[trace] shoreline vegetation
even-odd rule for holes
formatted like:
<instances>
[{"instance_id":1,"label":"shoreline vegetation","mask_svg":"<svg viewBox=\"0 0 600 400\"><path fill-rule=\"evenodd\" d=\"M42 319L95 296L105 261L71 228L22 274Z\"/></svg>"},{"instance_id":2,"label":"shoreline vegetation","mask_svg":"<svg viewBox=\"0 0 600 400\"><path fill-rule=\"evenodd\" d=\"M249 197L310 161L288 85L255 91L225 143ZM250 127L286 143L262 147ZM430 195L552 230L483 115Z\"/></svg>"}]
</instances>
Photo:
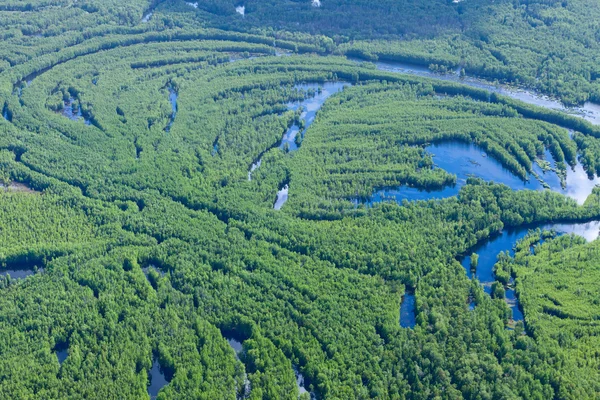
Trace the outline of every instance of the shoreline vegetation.
<instances>
[{"instance_id":1,"label":"shoreline vegetation","mask_svg":"<svg viewBox=\"0 0 600 400\"><path fill-rule=\"evenodd\" d=\"M3 45L0 51L0 314L0 393L9 398L201 398L246 399L594 398L600 390L597 356L597 241L591 241L600 213L600 126L568 111L545 108L495 91L470 76L537 90L570 105L600 100L595 58L599 50L589 20L600 12L589 0L508 2L500 1L365 2L268 0L264 2L108 0L8 0L0 6ZM381 60L418 63L426 68L422 75L382 69ZM382 188L404 193L387 197Z\"/></svg>"}]
</instances>

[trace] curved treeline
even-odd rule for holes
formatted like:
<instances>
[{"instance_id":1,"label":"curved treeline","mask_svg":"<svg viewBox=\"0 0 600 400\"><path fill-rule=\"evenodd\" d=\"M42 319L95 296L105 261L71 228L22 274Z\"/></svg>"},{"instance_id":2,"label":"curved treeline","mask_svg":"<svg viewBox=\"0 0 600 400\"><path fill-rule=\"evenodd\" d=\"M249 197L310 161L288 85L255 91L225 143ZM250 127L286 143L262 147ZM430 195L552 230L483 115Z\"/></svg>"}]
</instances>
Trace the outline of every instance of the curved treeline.
<instances>
[{"instance_id":1,"label":"curved treeline","mask_svg":"<svg viewBox=\"0 0 600 400\"><path fill-rule=\"evenodd\" d=\"M290 190L290 209L316 208L314 198L318 197L323 205L344 198L369 197L374 188L392 187L402 185L416 186L425 189L436 189L455 183L455 179L442 170L433 168L434 162L421 146L429 143L453 140L476 144L523 180L529 179L533 164L548 148L556 161L558 171L576 163L577 147L565 130L543 122L519 118L516 110L501 104L476 101L460 96L438 98L430 84L391 84L370 84L348 88L334 98L320 111L318 119L303 142L300 151L290 161L290 176L293 183Z\"/></svg>"},{"instance_id":2,"label":"curved treeline","mask_svg":"<svg viewBox=\"0 0 600 400\"><path fill-rule=\"evenodd\" d=\"M502 229L558 221L586 221L600 217L600 192L596 189L583 205L552 191L513 191L505 186L470 178L458 196L438 201L391 203L356 208L348 199L369 195L377 187L405 184L436 188L455 183L455 176L433 167L434 161L422 148L428 143L452 139L477 144L517 176L527 179L537 158L549 150L561 172L575 164L579 153L588 173L597 172L597 129L577 118L529 106L455 83L391 74L329 54L350 38L312 35L300 28L286 31L288 14L279 27L263 30L258 10L278 2L246 3L248 31L231 2L204 2L196 9L180 1L31 1L31 9L2 20L5 45L0 51L0 102L10 118L0 120L0 370L0 393L7 398L148 398L149 373L156 359L169 383L159 391L158 398L235 399L243 396L248 381L251 399L298 399L295 370L303 374L306 389L321 399L525 398L530 399L593 397L595 363L575 364L579 355L555 344L569 344L592 356L591 347L569 328L563 338L532 323L532 331L509 330L506 303L488 297L478 283L469 280L457 259ZM353 84L326 100L295 153L278 149L283 133L304 118L298 103L322 91L302 88L301 84L337 81ZM401 297L407 290L416 295L416 326L410 330L399 325ZM275 194L287 182L291 198L280 211L273 210ZM296 3L303 16L329 10L325 0L320 8ZM20 267L37 272L23 280L2 272ZM517 289L525 302L539 292L522 285L517 274ZM590 316L554 305L552 316ZM425 10L422 3L396 4L390 16L400 9ZM431 18L441 20L455 5L447 3ZM525 310L526 324L540 312L535 304ZM227 344L229 338L243 343L239 355ZM259 158L263 162L248 181L248 170ZM31 190L11 190L11 183L26 184ZM534 263L549 260L541 249ZM283 48L296 53L315 52L321 55L290 55ZM8 1L6 7L22 7L21 2ZM597 308L590 294L588 308ZM572 141L566 128L575 130Z\"/></svg>"}]
</instances>

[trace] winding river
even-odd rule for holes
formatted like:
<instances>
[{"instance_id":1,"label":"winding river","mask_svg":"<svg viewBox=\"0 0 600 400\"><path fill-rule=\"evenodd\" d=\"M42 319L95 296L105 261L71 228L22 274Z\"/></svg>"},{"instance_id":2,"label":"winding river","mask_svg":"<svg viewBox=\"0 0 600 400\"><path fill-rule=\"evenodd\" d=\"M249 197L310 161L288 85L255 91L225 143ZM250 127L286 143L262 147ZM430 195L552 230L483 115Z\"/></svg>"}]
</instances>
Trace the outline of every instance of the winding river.
<instances>
[{"instance_id":1,"label":"winding river","mask_svg":"<svg viewBox=\"0 0 600 400\"><path fill-rule=\"evenodd\" d=\"M425 148L428 153L432 154L436 169L440 168L457 176L457 180L455 185L436 190L428 190L407 186L402 186L391 188L384 188L376 190L368 200L356 199L352 200L356 204L361 203L370 206L383 201L395 201L400 203L404 200L412 201L421 200L442 199L458 195L459 191L466 184L468 177L477 177L487 181L491 181L509 186L512 190L544 190L544 185L531 174L526 182L522 180L507 169L498 161L488 156L478 145L450 140L431 144ZM535 162L532 169L546 185L552 190L575 199L579 204L583 204L596 185L600 184L600 178L589 179L580 162L573 167L567 167L566 187L562 188L559 177L552 171L545 171ZM547 161L554 167L554 161L547 150L542 160Z\"/></svg>"},{"instance_id":2,"label":"winding river","mask_svg":"<svg viewBox=\"0 0 600 400\"><path fill-rule=\"evenodd\" d=\"M457 195L469 176L475 176L485 180L504 184L515 190L544 190L544 184L552 190L573 198L580 204L584 202L595 186L600 184L600 178L596 177L590 179L579 162L573 167L567 167L566 187L561 187L560 179L554 171L544 171L534 162L533 170L543 183L531 175L526 183L505 168L497 161L488 156L476 145L453 141L443 141L426 146L426 151L433 155L436 168L441 168L457 176L456 185L433 191L428 191L406 186L379 189L364 203L371 205L388 200L395 201L441 199ZM495 85L489 82L471 77L461 78L457 73L437 74L424 67L400 63L376 62L378 70L452 81L498 93L533 105L577 115L594 124L600 124L600 106L589 102L578 108L568 108L556 100L529 91L514 89L504 85ZM487 293L491 293L491 286L495 279L493 268L500 252L507 251L513 256L513 248L518 241L527 235L531 227L521 227L516 229L507 229L475 246L472 251L479 255L478 266L474 274L470 268L470 256L464 257L461 262L469 278L477 278ZM598 238L600 226L599 220L587 223L547 224L535 226L547 230L553 229L559 234L575 233L589 241ZM407 293L403 296L400 313L400 324L404 327L413 327L415 323L414 294ZM513 321L523 320L523 315L513 285L506 287L506 302L511 309ZM554 169L555 163L548 150L543 157ZM476 305L472 303L469 308L473 309Z\"/></svg>"},{"instance_id":3,"label":"winding river","mask_svg":"<svg viewBox=\"0 0 600 400\"><path fill-rule=\"evenodd\" d=\"M243 377L243 386L237 388L237 399L242 400L240 399L245 399L249 397L251 390L251 384L247 376L247 372L244 372ZM243 343L235 339L226 337L229 345L234 350L236 359L239 361L241 361L239 357L240 353L243 351Z\"/></svg>"},{"instance_id":4,"label":"winding river","mask_svg":"<svg viewBox=\"0 0 600 400\"><path fill-rule=\"evenodd\" d=\"M91 125L92 123L90 119L85 117L82 112L81 106L72 96L66 101L64 102L64 106L61 113L64 117L68 118L73 121L77 121L83 118L85 125Z\"/></svg>"}]
</instances>

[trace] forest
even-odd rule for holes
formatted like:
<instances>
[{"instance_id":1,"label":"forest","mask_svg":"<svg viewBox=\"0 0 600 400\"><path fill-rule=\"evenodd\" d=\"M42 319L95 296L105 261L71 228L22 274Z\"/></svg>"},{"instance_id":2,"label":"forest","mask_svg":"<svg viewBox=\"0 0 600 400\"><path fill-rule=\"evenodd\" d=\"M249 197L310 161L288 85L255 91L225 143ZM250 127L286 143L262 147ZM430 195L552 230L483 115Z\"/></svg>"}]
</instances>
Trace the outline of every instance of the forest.
<instances>
[{"instance_id":1,"label":"forest","mask_svg":"<svg viewBox=\"0 0 600 400\"><path fill-rule=\"evenodd\" d=\"M596 78L598 5L590 1L383 1L375 4L361 0L184 1L180 0L7 0L0 4L0 109L0 398L5 399L534 399L596 399L600 392L598 326L600 311L597 240L600 211L600 127L568 107L600 99ZM567 106L563 110L531 104L468 80L476 78L553 97ZM377 60L419 64L436 73L426 76L382 70ZM444 164L440 151L448 143L471 153L454 165ZM506 248L488 255L482 246L515 231L523 233ZM460 74L465 80L444 79L447 72ZM482 278L489 258L491 282ZM406 197L380 196L384 193L409 193Z\"/></svg>"}]
</instances>

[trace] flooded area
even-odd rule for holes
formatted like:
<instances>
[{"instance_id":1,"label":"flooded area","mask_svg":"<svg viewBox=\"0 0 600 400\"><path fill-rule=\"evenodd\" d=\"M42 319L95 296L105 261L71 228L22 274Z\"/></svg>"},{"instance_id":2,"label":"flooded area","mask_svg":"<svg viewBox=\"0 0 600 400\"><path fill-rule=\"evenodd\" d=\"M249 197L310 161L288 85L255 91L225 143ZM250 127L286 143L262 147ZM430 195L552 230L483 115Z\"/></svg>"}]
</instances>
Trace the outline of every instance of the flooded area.
<instances>
[{"instance_id":1,"label":"flooded area","mask_svg":"<svg viewBox=\"0 0 600 400\"><path fill-rule=\"evenodd\" d=\"M304 137L307 130L314 121L317 112L328 98L332 95L340 91L350 84L343 82L327 82L322 84L314 83L299 84L294 86L295 90L313 91L315 95L297 102L291 102L287 104L287 109L293 111L302 110L300 117L302 128L297 124L294 124L284 132L283 136L279 145L279 148L287 152L293 152L298 150L301 141ZM261 166L262 158L260 157L256 161L251 164L248 173L248 180L252 181L252 173Z\"/></svg>"},{"instance_id":2,"label":"flooded area","mask_svg":"<svg viewBox=\"0 0 600 400\"><path fill-rule=\"evenodd\" d=\"M12 115L9 110L8 107L9 106L5 103L2 110L2 115L5 120L9 122L12 122Z\"/></svg>"},{"instance_id":3,"label":"flooded area","mask_svg":"<svg viewBox=\"0 0 600 400\"><path fill-rule=\"evenodd\" d=\"M365 204L370 206L383 201L395 201L400 203L404 200L412 201L421 200L442 199L458 195L459 191L466 184L468 177L477 177L487 181L506 185L515 190L544 190L546 184L550 190L561 193L574 199L581 205L591 193L595 186L600 183L600 178L596 177L590 180L580 163L573 167L567 166L566 188L562 187L558 175L553 171L544 171L534 162L533 170L544 183L531 174L528 177L528 181L524 181L503 166L500 162L489 156L478 145L456 141L444 141L427 146L425 150L432 155L435 166L457 176L456 185L436 190L429 190L406 186L376 190L368 200L352 199L355 204ZM547 150L542 160L547 161L554 167L554 161Z\"/></svg>"},{"instance_id":4,"label":"flooded area","mask_svg":"<svg viewBox=\"0 0 600 400\"><path fill-rule=\"evenodd\" d=\"M16 192L33 194L41 192L39 192L33 189L26 184L17 182L12 182L7 186L0 184L0 190L1 190L9 192Z\"/></svg>"},{"instance_id":5,"label":"flooded area","mask_svg":"<svg viewBox=\"0 0 600 400\"><path fill-rule=\"evenodd\" d=\"M61 364L65 361L68 356L68 348L63 349L57 350L55 351L59 364Z\"/></svg>"},{"instance_id":6,"label":"flooded area","mask_svg":"<svg viewBox=\"0 0 600 400\"><path fill-rule=\"evenodd\" d=\"M9 276L12 279L23 279L27 277L35 274L36 272L32 269L22 268L24 269L16 268L10 268L6 269L0 269L0 277L5 277Z\"/></svg>"},{"instance_id":7,"label":"flooded area","mask_svg":"<svg viewBox=\"0 0 600 400\"><path fill-rule=\"evenodd\" d=\"M247 376L247 374L244 370L243 377L243 382L242 386L237 388L237 399L245 399L249 397L251 390L251 384ZM243 350L243 346L242 342L232 338L226 338L229 345L234 351L237 360L241 361L239 356Z\"/></svg>"},{"instance_id":8,"label":"flooded area","mask_svg":"<svg viewBox=\"0 0 600 400\"><path fill-rule=\"evenodd\" d=\"M294 88L298 90L310 91L314 91L315 95L301 101L288 103L288 110L302 110L300 117L302 124L302 128L296 124L292 125L283 135L279 148L289 152L298 151L299 145L307 130L313 123L317 113L327 99L334 94L340 92L345 87L350 85L345 82L327 82L322 84L316 83L310 83L295 85Z\"/></svg>"},{"instance_id":9,"label":"flooded area","mask_svg":"<svg viewBox=\"0 0 600 400\"><path fill-rule=\"evenodd\" d=\"M262 159L258 159L258 161L254 162L251 166L248 172L248 181L251 181L252 179L252 173L261 166L262 162Z\"/></svg>"},{"instance_id":10,"label":"flooded area","mask_svg":"<svg viewBox=\"0 0 600 400\"><path fill-rule=\"evenodd\" d=\"M43 263L40 261L38 266L35 262L8 262L6 268L0 268L0 277L4 278L9 276L11 280L16 279L24 279L32 275L40 273L44 273Z\"/></svg>"},{"instance_id":11,"label":"flooded area","mask_svg":"<svg viewBox=\"0 0 600 400\"><path fill-rule=\"evenodd\" d=\"M469 253L473 252L478 254L478 261L475 273L471 269L471 256L464 257L461 262L467 274L470 279L476 278L483 286L486 293L491 294L491 283L495 282L494 267L497 261L498 254L502 252L508 252L512 257L514 254L514 247L516 243L527 235L532 227L528 226L515 229L505 229L499 234L491 237L475 246ZM545 224L539 225L535 227L544 230L553 230L560 234L576 234L583 237L589 241L596 239L599 235L600 227L600 221L593 221L585 223L567 223ZM513 311L513 321L523 320L523 315L519 305L517 297L513 287L509 284L506 291L506 302Z\"/></svg>"},{"instance_id":12,"label":"flooded area","mask_svg":"<svg viewBox=\"0 0 600 400\"><path fill-rule=\"evenodd\" d=\"M293 369L296 379L296 384L300 395L302 395L306 393L308 393L310 399L312 400L316 400L317 398L314 392L309 391L305 386L305 380L302 374L296 365L292 365Z\"/></svg>"},{"instance_id":13,"label":"flooded area","mask_svg":"<svg viewBox=\"0 0 600 400\"><path fill-rule=\"evenodd\" d=\"M77 121L83 119L86 126L87 125L92 125L91 120L85 117L82 112L81 106L78 100L75 99L71 96L64 104L63 108L61 112L61 115L68 118L73 121Z\"/></svg>"},{"instance_id":14,"label":"flooded area","mask_svg":"<svg viewBox=\"0 0 600 400\"><path fill-rule=\"evenodd\" d=\"M313 123L317 113L327 99L334 94L339 92L349 84L345 82L327 82L322 84L318 83L295 84L294 88L298 90L313 91L315 95L301 101L288 103L287 108L294 111L302 110L300 116L301 125L293 124L283 135L279 148L289 153L297 151L303 138L307 130ZM289 186L287 184L279 190L274 206L274 210L279 210L288 199ZM251 165L248 175L248 180L251 181L253 172L261 165L262 159L259 159Z\"/></svg>"}]
</instances>

